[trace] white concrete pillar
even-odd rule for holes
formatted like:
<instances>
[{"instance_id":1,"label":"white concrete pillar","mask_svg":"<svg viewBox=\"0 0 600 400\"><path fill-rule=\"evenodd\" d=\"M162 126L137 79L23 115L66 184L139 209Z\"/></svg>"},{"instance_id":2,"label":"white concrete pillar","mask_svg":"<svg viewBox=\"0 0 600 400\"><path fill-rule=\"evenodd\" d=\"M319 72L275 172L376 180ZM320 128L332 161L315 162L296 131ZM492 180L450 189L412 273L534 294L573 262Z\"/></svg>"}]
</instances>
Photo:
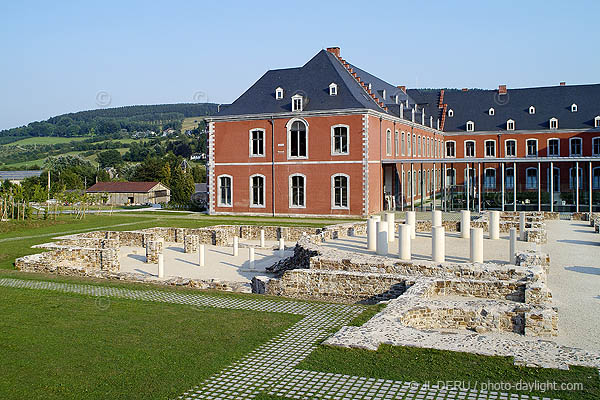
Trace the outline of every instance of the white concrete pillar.
<instances>
[{"instance_id":1,"label":"white concrete pillar","mask_svg":"<svg viewBox=\"0 0 600 400\"><path fill-rule=\"evenodd\" d=\"M398 243L398 255L401 260L409 261L411 258L411 226L406 224L400 224L398 227L398 232L399 236Z\"/></svg>"},{"instance_id":2,"label":"white concrete pillar","mask_svg":"<svg viewBox=\"0 0 600 400\"><path fill-rule=\"evenodd\" d=\"M393 212L389 212L387 213L386 214L386 221L388 225L387 227L388 235L388 243L393 243L395 240L395 213Z\"/></svg>"},{"instance_id":3,"label":"white concrete pillar","mask_svg":"<svg viewBox=\"0 0 600 400\"><path fill-rule=\"evenodd\" d=\"M204 267L205 265L205 246L204 244L200 244L199 247L199 265L200 267Z\"/></svg>"},{"instance_id":4,"label":"white concrete pillar","mask_svg":"<svg viewBox=\"0 0 600 400\"><path fill-rule=\"evenodd\" d=\"M232 255L234 256L238 256L239 246L239 239L236 235L233 239L233 244Z\"/></svg>"},{"instance_id":5,"label":"white concrete pillar","mask_svg":"<svg viewBox=\"0 0 600 400\"><path fill-rule=\"evenodd\" d=\"M511 264L515 264L516 262L516 248L517 236L517 232L516 228L510 228L510 232L509 241L510 241L509 248L509 263Z\"/></svg>"},{"instance_id":6,"label":"white concrete pillar","mask_svg":"<svg viewBox=\"0 0 600 400\"><path fill-rule=\"evenodd\" d=\"M375 251L376 249L377 235L376 221L373 217L369 217L367 221L367 249L371 251Z\"/></svg>"},{"instance_id":7,"label":"white concrete pillar","mask_svg":"<svg viewBox=\"0 0 600 400\"><path fill-rule=\"evenodd\" d=\"M494 240L498 240L500 236L500 212L498 211L490 211L488 217L488 225L489 235L490 239Z\"/></svg>"},{"instance_id":8,"label":"white concrete pillar","mask_svg":"<svg viewBox=\"0 0 600 400\"><path fill-rule=\"evenodd\" d=\"M521 242L526 240L525 235L525 212L520 212L519 215L519 232Z\"/></svg>"},{"instance_id":9,"label":"white concrete pillar","mask_svg":"<svg viewBox=\"0 0 600 400\"><path fill-rule=\"evenodd\" d=\"M158 256L158 276L159 278L163 278L164 276L164 255L161 253L159 253Z\"/></svg>"},{"instance_id":10,"label":"white concrete pillar","mask_svg":"<svg viewBox=\"0 0 600 400\"><path fill-rule=\"evenodd\" d=\"M264 229L261 229L260 232L260 247L263 248L265 247L265 233Z\"/></svg>"},{"instance_id":11,"label":"white concrete pillar","mask_svg":"<svg viewBox=\"0 0 600 400\"><path fill-rule=\"evenodd\" d=\"M461 210L461 237L464 238L469 238L470 236L470 211L468 210Z\"/></svg>"},{"instance_id":12,"label":"white concrete pillar","mask_svg":"<svg viewBox=\"0 0 600 400\"><path fill-rule=\"evenodd\" d=\"M282 238L280 238L279 241L279 250L278 248L279 253L279 257L282 258L284 257L284 253L285 249L284 239Z\"/></svg>"},{"instance_id":13,"label":"white concrete pillar","mask_svg":"<svg viewBox=\"0 0 600 400\"><path fill-rule=\"evenodd\" d=\"M249 269L251 270L255 270L255 251L254 247L249 247L248 249L249 259L248 257L249 263Z\"/></svg>"},{"instance_id":14,"label":"white concrete pillar","mask_svg":"<svg viewBox=\"0 0 600 400\"><path fill-rule=\"evenodd\" d=\"M432 227L442 226L442 212L439 210L433 210L432 213Z\"/></svg>"},{"instance_id":15,"label":"white concrete pillar","mask_svg":"<svg viewBox=\"0 0 600 400\"><path fill-rule=\"evenodd\" d=\"M407 211L406 214L406 221L405 223L411 227L410 229L411 239L415 239L416 237L416 212L414 211Z\"/></svg>"},{"instance_id":16,"label":"white concrete pillar","mask_svg":"<svg viewBox=\"0 0 600 400\"><path fill-rule=\"evenodd\" d=\"M470 261L472 262L483 263L483 228L471 228L470 237Z\"/></svg>"},{"instance_id":17,"label":"white concrete pillar","mask_svg":"<svg viewBox=\"0 0 600 400\"><path fill-rule=\"evenodd\" d=\"M379 215L375 215L370 218L372 218L376 221L374 222L380 222L381 220L381 216Z\"/></svg>"},{"instance_id":18,"label":"white concrete pillar","mask_svg":"<svg viewBox=\"0 0 600 400\"><path fill-rule=\"evenodd\" d=\"M388 253L387 222L383 222L379 221L381 222L377 222L377 236L376 253L379 255L387 255Z\"/></svg>"},{"instance_id":19,"label":"white concrete pillar","mask_svg":"<svg viewBox=\"0 0 600 400\"><path fill-rule=\"evenodd\" d=\"M444 227L440 226L433 226L432 229L432 260L435 262L445 262L445 231Z\"/></svg>"}]
</instances>

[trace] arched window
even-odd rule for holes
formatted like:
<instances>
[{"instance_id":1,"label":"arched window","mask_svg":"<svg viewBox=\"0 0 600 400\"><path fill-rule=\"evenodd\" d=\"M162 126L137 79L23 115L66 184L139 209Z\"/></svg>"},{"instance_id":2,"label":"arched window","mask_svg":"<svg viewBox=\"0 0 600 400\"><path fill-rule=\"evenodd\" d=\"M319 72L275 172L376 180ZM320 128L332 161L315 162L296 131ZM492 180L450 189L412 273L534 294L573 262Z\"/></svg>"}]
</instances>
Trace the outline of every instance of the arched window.
<instances>
[{"instance_id":1,"label":"arched window","mask_svg":"<svg viewBox=\"0 0 600 400\"><path fill-rule=\"evenodd\" d=\"M573 103L571 106L571 112L576 112L578 111L578 107L577 104Z\"/></svg>"},{"instance_id":2,"label":"arched window","mask_svg":"<svg viewBox=\"0 0 600 400\"><path fill-rule=\"evenodd\" d=\"M527 156L530 157L537 157L538 153L537 139L527 139L526 143L527 147Z\"/></svg>"},{"instance_id":3,"label":"arched window","mask_svg":"<svg viewBox=\"0 0 600 400\"><path fill-rule=\"evenodd\" d=\"M302 120L294 120L288 123L288 158L307 158L308 135L307 126Z\"/></svg>"},{"instance_id":4,"label":"arched window","mask_svg":"<svg viewBox=\"0 0 600 400\"><path fill-rule=\"evenodd\" d=\"M466 124L466 130L470 132L474 131L474 129L475 125L473 121L468 121Z\"/></svg>"},{"instance_id":5,"label":"arched window","mask_svg":"<svg viewBox=\"0 0 600 400\"><path fill-rule=\"evenodd\" d=\"M451 109L449 110L448 111L448 117L453 117L454 115L454 113L452 109Z\"/></svg>"},{"instance_id":6,"label":"arched window","mask_svg":"<svg viewBox=\"0 0 600 400\"><path fill-rule=\"evenodd\" d=\"M515 130L515 121L511 119L509 119L508 121L507 119L506 128L508 130Z\"/></svg>"},{"instance_id":7,"label":"arched window","mask_svg":"<svg viewBox=\"0 0 600 400\"><path fill-rule=\"evenodd\" d=\"M332 209L349 209L349 176L345 174L336 174L331 177L332 203Z\"/></svg>"},{"instance_id":8,"label":"arched window","mask_svg":"<svg viewBox=\"0 0 600 400\"><path fill-rule=\"evenodd\" d=\"M290 208L306 208L306 177L301 174L294 174L289 177L289 203Z\"/></svg>"},{"instance_id":9,"label":"arched window","mask_svg":"<svg viewBox=\"0 0 600 400\"><path fill-rule=\"evenodd\" d=\"M332 82L329 86L329 92L330 96L336 96L338 91L338 87L337 84L333 83Z\"/></svg>"},{"instance_id":10,"label":"arched window","mask_svg":"<svg viewBox=\"0 0 600 400\"><path fill-rule=\"evenodd\" d=\"M505 156L508 157L516 157L517 151L516 146L517 148L517 141L514 139L509 139L505 141Z\"/></svg>"},{"instance_id":11,"label":"arched window","mask_svg":"<svg viewBox=\"0 0 600 400\"><path fill-rule=\"evenodd\" d=\"M391 131L388 129L386 132L386 155L391 156L392 154L392 140Z\"/></svg>"},{"instance_id":12,"label":"arched window","mask_svg":"<svg viewBox=\"0 0 600 400\"><path fill-rule=\"evenodd\" d=\"M496 157L496 141L494 140L486 140L485 143L485 157Z\"/></svg>"},{"instance_id":13,"label":"arched window","mask_svg":"<svg viewBox=\"0 0 600 400\"><path fill-rule=\"evenodd\" d=\"M223 207L232 207L232 182L233 178L229 175L219 175L217 182L218 186L217 190L218 194L218 206Z\"/></svg>"},{"instance_id":14,"label":"arched window","mask_svg":"<svg viewBox=\"0 0 600 400\"><path fill-rule=\"evenodd\" d=\"M451 158L457 157L456 156L455 141L446 141L446 157Z\"/></svg>"},{"instance_id":15,"label":"arched window","mask_svg":"<svg viewBox=\"0 0 600 400\"><path fill-rule=\"evenodd\" d=\"M514 169L512 168L507 168L505 171L505 185L506 189L513 189L514 187Z\"/></svg>"},{"instance_id":16,"label":"arched window","mask_svg":"<svg viewBox=\"0 0 600 400\"><path fill-rule=\"evenodd\" d=\"M576 182L578 182L578 188L581 189L583 188L583 170L580 166L578 169L578 177L577 174L577 169L575 168L570 168L569 171L570 172L569 187L570 189L574 189L576 185Z\"/></svg>"},{"instance_id":17,"label":"arched window","mask_svg":"<svg viewBox=\"0 0 600 400\"><path fill-rule=\"evenodd\" d=\"M487 189L495 189L496 185L496 170L493 168L486 168L485 170L484 183L484 187Z\"/></svg>"},{"instance_id":18,"label":"arched window","mask_svg":"<svg viewBox=\"0 0 600 400\"><path fill-rule=\"evenodd\" d=\"M529 107L529 114L532 115L536 113L536 110L534 106L533 105Z\"/></svg>"},{"instance_id":19,"label":"arched window","mask_svg":"<svg viewBox=\"0 0 600 400\"><path fill-rule=\"evenodd\" d=\"M594 169L593 167L593 172L592 177L593 175L592 185L593 189L600 189L600 167L595 167Z\"/></svg>"},{"instance_id":20,"label":"arched window","mask_svg":"<svg viewBox=\"0 0 600 400\"><path fill-rule=\"evenodd\" d=\"M552 129L558 129L558 119L553 117L549 121L549 128Z\"/></svg>"},{"instance_id":21,"label":"arched window","mask_svg":"<svg viewBox=\"0 0 600 400\"><path fill-rule=\"evenodd\" d=\"M582 139L580 138L571 138L569 139L570 143L570 156L581 156L582 154Z\"/></svg>"},{"instance_id":22,"label":"arched window","mask_svg":"<svg viewBox=\"0 0 600 400\"><path fill-rule=\"evenodd\" d=\"M250 176L250 207L265 207L265 176L258 174Z\"/></svg>"},{"instance_id":23,"label":"arched window","mask_svg":"<svg viewBox=\"0 0 600 400\"><path fill-rule=\"evenodd\" d=\"M401 155L404 156L406 152L406 147L405 132L401 132Z\"/></svg>"},{"instance_id":24,"label":"arched window","mask_svg":"<svg viewBox=\"0 0 600 400\"><path fill-rule=\"evenodd\" d=\"M399 131L395 131L394 134L394 148L395 156L398 156L400 152Z\"/></svg>"},{"instance_id":25,"label":"arched window","mask_svg":"<svg viewBox=\"0 0 600 400\"><path fill-rule=\"evenodd\" d=\"M331 127L331 147L332 145L331 152L332 155L345 155L349 154L349 127L346 125L335 125Z\"/></svg>"},{"instance_id":26,"label":"arched window","mask_svg":"<svg viewBox=\"0 0 600 400\"><path fill-rule=\"evenodd\" d=\"M465 141L465 157L474 157L476 156L475 147L475 141L471 140L467 140L469 141Z\"/></svg>"},{"instance_id":27,"label":"arched window","mask_svg":"<svg viewBox=\"0 0 600 400\"><path fill-rule=\"evenodd\" d=\"M526 169L526 189L536 189L538 186L538 172L536 167L530 167Z\"/></svg>"},{"instance_id":28,"label":"arched window","mask_svg":"<svg viewBox=\"0 0 600 400\"><path fill-rule=\"evenodd\" d=\"M251 129L249 134L250 136L250 157L264 157L265 153L265 130L261 128L257 128L255 129Z\"/></svg>"},{"instance_id":29,"label":"arched window","mask_svg":"<svg viewBox=\"0 0 600 400\"><path fill-rule=\"evenodd\" d=\"M279 100L283 99L284 95L284 92L283 88L279 87L277 87L275 92L276 94L276 99Z\"/></svg>"},{"instance_id":30,"label":"arched window","mask_svg":"<svg viewBox=\"0 0 600 400\"><path fill-rule=\"evenodd\" d=\"M495 115L495 111L494 108L490 108L488 111L488 114L491 116Z\"/></svg>"}]
</instances>

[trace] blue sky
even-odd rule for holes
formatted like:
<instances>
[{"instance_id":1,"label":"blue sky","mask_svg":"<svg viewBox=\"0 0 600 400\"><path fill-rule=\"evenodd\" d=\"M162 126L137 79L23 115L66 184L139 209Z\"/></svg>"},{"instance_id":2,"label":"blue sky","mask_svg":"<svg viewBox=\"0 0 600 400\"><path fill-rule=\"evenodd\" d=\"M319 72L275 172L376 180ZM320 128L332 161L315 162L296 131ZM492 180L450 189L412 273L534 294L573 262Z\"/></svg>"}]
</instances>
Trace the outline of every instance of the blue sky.
<instances>
[{"instance_id":1,"label":"blue sky","mask_svg":"<svg viewBox=\"0 0 600 400\"><path fill-rule=\"evenodd\" d=\"M472 1L467 2L429 1L328 2L323 0L246 2L218 1L173 1L165 2L104 0L100 2L71 1L39 2L2 2L0 8L0 129L18 126L58 114L106 106L190 102L196 99L220 103L232 102L267 70L302 65L321 49L330 46L341 46L342 56L352 63L394 84L412 87L470 87L493 88L500 84L516 87L554 85L566 80L567 84L600 83L600 54L598 50L600 1Z\"/></svg>"}]
</instances>

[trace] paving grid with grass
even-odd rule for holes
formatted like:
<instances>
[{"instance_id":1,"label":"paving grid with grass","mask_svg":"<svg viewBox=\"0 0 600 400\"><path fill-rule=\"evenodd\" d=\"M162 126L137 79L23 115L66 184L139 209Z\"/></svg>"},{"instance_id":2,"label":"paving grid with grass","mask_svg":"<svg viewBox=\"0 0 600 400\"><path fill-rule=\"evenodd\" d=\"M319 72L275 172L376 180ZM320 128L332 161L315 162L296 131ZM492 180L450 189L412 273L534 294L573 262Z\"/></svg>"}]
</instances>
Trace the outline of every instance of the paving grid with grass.
<instances>
[{"instance_id":1,"label":"paving grid with grass","mask_svg":"<svg viewBox=\"0 0 600 400\"><path fill-rule=\"evenodd\" d=\"M367 374L363 376L332 372L324 372L298 369L299 364L309 356L330 333L332 329L348 323L355 318L365 309L361 306L267 299L239 296L221 296L152 290L140 290L123 287L112 287L41 281L33 281L5 278L0 280L0 286L34 289L41 289L83 294L89 296L122 298L199 306L288 313L304 316L299 322L252 351L246 356L181 395L178 399L277 399L281 398L298 399L383 399L387 400L396 399L535 399L543 397L481 390L476 388L448 389L431 384L374 377ZM352 358L351 363L355 363L356 359Z\"/></svg>"}]
</instances>

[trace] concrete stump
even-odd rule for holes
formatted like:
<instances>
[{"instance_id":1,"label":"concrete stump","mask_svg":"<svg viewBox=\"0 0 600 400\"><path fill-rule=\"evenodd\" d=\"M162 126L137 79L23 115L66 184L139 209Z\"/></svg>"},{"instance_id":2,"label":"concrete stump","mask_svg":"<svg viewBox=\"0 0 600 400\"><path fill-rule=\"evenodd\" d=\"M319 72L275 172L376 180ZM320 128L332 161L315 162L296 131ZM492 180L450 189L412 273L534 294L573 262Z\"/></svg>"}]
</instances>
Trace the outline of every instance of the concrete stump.
<instances>
[{"instance_id":1,"label":"concrete stump","mask_svg":"<svg viewBox=\"0 0 600 400\"><path fill-rule=\"evenodd\" d=\"M442 226L442 212L439 210L433 210L432 213L432 227Z\"/></svg>"},{"instance_id":2,"label":"concrete stump","mask_svg":"<svg viewBox=\"0 0 600 400\"><path fill-rule=\"evenodd\" d=\"M472 262L483 263L483 228L471 228L470 237L470 261Z\"/></svg>"},{"instance_id":3,"label":"concrete stump","mask_svg":"<svg viewBox=\"0 0 600 400\"><path fill-rule=\"evenodd\" d=\"M367 221L367 249L371 251L376 251L377 234L376 221L374 217L369 217Z\"/></svg>"},{"instance_id":4,"label":"concrete stump","mask_svg":"<svg viewBox=\"0 0 600 400\"><path fill-rule=\"evenodd\" d=\"M251 270L255 270L255 251L254 247L249 247L248 249L249 259L248 257L249 263L249 269Z\"/></svg>"},{"instance_id":5,"label":"concrete stump","mask_svg":"<svg viewBox=\"0 0 600 400\"><path fill-rule=\"evenodd\" d=\"M285 239L281 238L279 240L279 247L278 251L279 253L279 257L282 258L284 257L284 253L285 249L284 240Z\"/></svg>"},{"instance_id":6,"label":"concrete stump","mask_svg":"<svg viewBox=\"0 0 600 400\"><path fill-rule=\"evenodd\" d=\"M395 213L393 212L389 212L385 214L386 218L386 221L388 225L387 227L388 237L388 243L393 243L395 240Z\"/></svg>"},{"instance_id":7,"label":"concrete stump","mask_svg":"<svg viewBox=\"0 0 600 400\"><path fill-rule=\"evenodd\" d=\"M194 253L198 251L199 241L199 236L197 235L186 235L184 238L184 253Z\"/></svg>"},{"instance_id":8,"label":"concrete stump","mask_svg":"<svg viewBox=\"0 0 600 400\"><path fill-rule=\"evenodd\" d=\"M264 229L261 229L260 232L260 247L263 248L265 247L265 233Z\"/></svg>"},{"instance_id":9,"label":"concrete stump","mask_svg":"<svg viewBox=\"0 0 600 400\"><path fill-rule=\"evenodd\" d=\"M509 245L509 263L512 264L516 264L516 248L517 236L517 232L516 228L510 228Z\"/></svg>"},{"instance_id":10,"label":"concrete stump","mask_svg":"<svg viewBox=\"0 0 600 400\"><path fill-rule=\"evenodd\" d=\"M201 267L205 266L205 246L204 244L200 244L199 247L199 266Z\"/></svg>"},{"instance_id":11,"label":"concrete stump","mask_svg":"<svg viewBox=\"0 0 600 400\"><path fill-rule=\"evenodd\" d=\"M445 262L445 231L444 227L440 226L433 226L432 229L432 260L435 262Z\"/></svg>"},{"instance_id":12,"label":"concrete stump","mask_svg":"<svg viewBox=\"0 0 600 400\"><path fill-rule=\"evenodd\" d=\"M470 236L470 211L468 210L461 210L461 238L469 238Z\"/></svg>"},{"instance_id":13,"label":"concrete stump","mask_svg":"<svg viewBox=\"0 0 600 400\"><path fill-rule=\"evenodd\" d=\"M410 225L405 224L401 224L397 227L399 228L398 233L399 233L398 246L398 255L401 260L410 261L411 257L411 229Z\"/></svg>"},{"instance_id":14,"label":"concrete stump","mask_svg":"<svg viewBox=\"0 0 600 400\"><path fill-rule=\"evenodd\" d=\"M377 222L377 236L376 253L379 255L388 255L388 241L387 222Z\"/></svg>"},{"instance_id":15,"label":"concrete stump","mask_svg":"<svg viewBox=\"0 0 600 400\"><path fill-rule=\"evenodd\" d=\"M234 256L238 256L239 252L239 239L236 235L233 239L232 255Z\"/></svg>"},{"instance_id":16,"label":"concrete stump","mask_svg":"<svg viewBox=\"0 0 600 400\"><path fill-rule=\"evenodd\" d=\"M407 211L406 214L406 224L410 226L411 226L411 239L415 239L416 237L416 212L414 211Z\"/></svg>"},{"instance_id":17,"label":"concrete stump","mask_svg":"<svg viewBox=\"0 0 600 400\"><path fill-rule=\"evenodd\" d=\"M520 212L519 215L519 232L521 242L526 240L525 231L525 216L526 216L525 212Z\"/></svg>"},{"instance_id":18,"label":"concrete stump","mask_svg":"<svg viewBox=\"0 0 600 400\"><path fill-rule=\"evenodd\" d=\"M490 211L489 213L488 220L488 224L489 238L493 240L498 240L500 236L500 212L498 211Z\"/></svg>"},{"instance_id":19,"label":"concrete stump","mask_svg":"<svg viewBox=\"0 0 600 400\"><path fill-rule=\"evenodd\" d=\"M164 278L164 256L161 252L159 255L158 253L158 277L160 278Z\"/></svg>"}]
</instances>

